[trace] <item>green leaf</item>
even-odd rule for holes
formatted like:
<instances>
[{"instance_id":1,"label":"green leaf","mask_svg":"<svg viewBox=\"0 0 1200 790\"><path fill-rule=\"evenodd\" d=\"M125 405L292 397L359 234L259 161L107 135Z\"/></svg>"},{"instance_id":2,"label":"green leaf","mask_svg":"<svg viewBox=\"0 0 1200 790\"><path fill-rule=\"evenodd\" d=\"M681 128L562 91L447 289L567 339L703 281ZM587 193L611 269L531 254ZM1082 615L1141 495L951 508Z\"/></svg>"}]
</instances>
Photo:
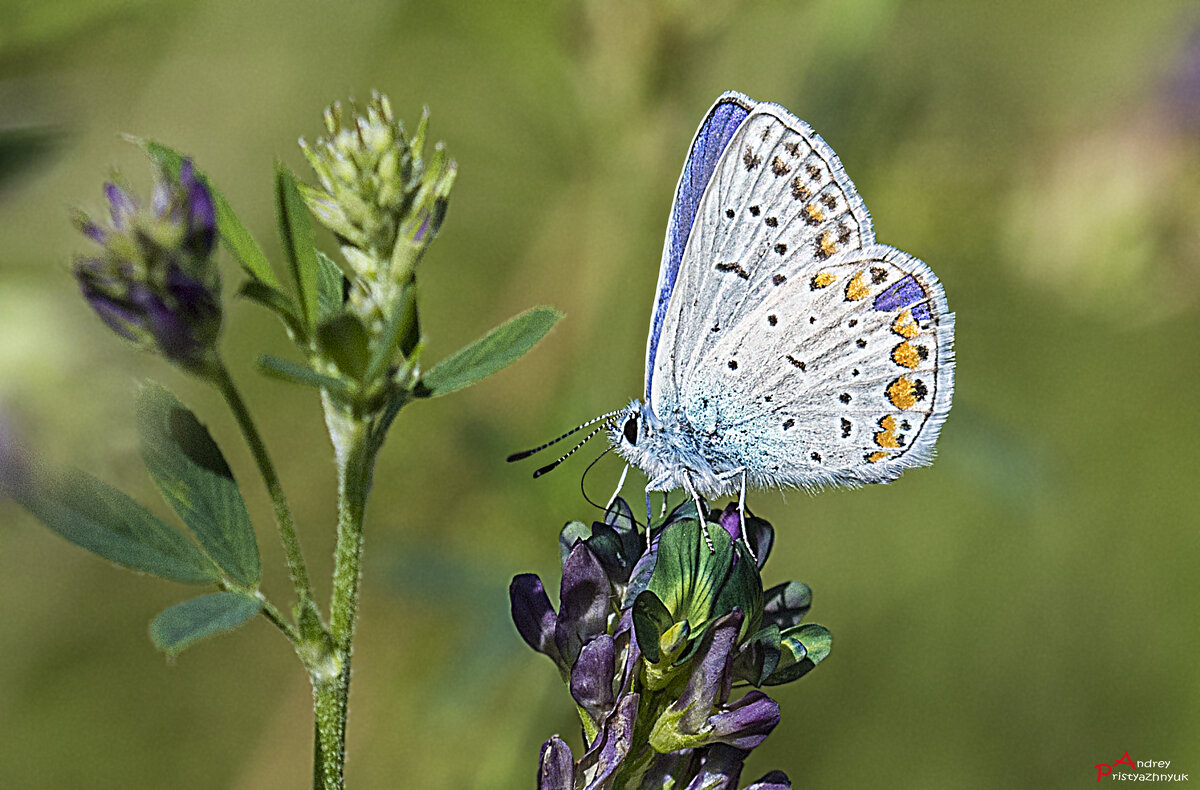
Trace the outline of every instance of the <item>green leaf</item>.
<instances>
[{"instance_id":1,"label":"green leaf","mask_svg":"<svg viewBox=\"0 0 1200 790\"><path fill-rule=\"evenodd\" d=\"M281 162L276 164L276 185L277 211L282 244L297 290L301 310L308 327L317 326L319 304L318 295L319 267L315 246L313 230L308 210L299 193L294 176Z\"/></svg>"},{"instance_id":2,"label":"green leaf","mask_svg":"<svg viewBox=\"0 0 1200 790\"><path fill-rule=\"evenodd\" d=\"M0 186L6 186L9 181L24 172L38 166L42 166L43 162L59 152L65 142L66 136L64 132L47 127L29 126L10 126L6 124L5 128L0 129Z\"/></svg>"},{"instance_id":3,"label":"green leaf","mask_svg":"<svg viewBox=\"0 0 1200 790\"><path fill-rule=\"evenodd\" d=\"M276 313L283 321L288 330L299 343L306 343L308 334L306 327L296 313L295 304L287 294L261 281L252 279L244 283L239 291L239 295L266 307Z\"/></svg>"},{"instance_id":4,"label":"green leaf","mask_svg":"<svg viewBox=\"0 0 1200 790\"><path fill-rule=\"evenodd\" d=\"M740 647L732 667L734 677L746 681L759 688L775 670L780 658L780 629L774 624L770 624L747 639Z\"/></svg>"},{"instance_id":5,"label":"green leaf","mask_svg":"<svg viewBox=\"0 0 1200 790\"><path fill-rule=\"evenodd\" d=\"M812 592L808 585L798 581L790 581L771 588L764 593L764 610L763 621L764 625L774 623L781 629L787 629L800 623L811 607L812 601Z\"/></svg>"},{"instance_id":6,"label":"green leaf","mask_svg":"<svg viewBox=\"0 0 1200 790\"><path fill-rule=\"evenodd\" d=\"M155 575L173 581L196 584L221 581L221 572L199 547L122 492L85 473L75 470L42 471L32 483L13 492L13 497L51 529L69 541L106 559L130 569Z\"/></svg>"},{"instance_id":7,"label":"green leaf","mask_svg":"<svg viewBox=\"0 0 1200 790\"><path fill-rule=\"evenodd\" d=\"M205 595L179 603L161 612L150 624L150 636L156 646L170 655L175 656L196 641L239 627L257 615L262 608L258 598L238 592L223 591Z\"/></svg>"},{"instance_id":8,"label":"green leaf","mask_svg":"<svg viewBox=\"0 0 1200 790\"><path fill-rule=\"evenodd\" d=\"M813 669L830 654L832 646L832 635L825 627L814 624L805 624L783 631L780 640L780 656L777 668L770 676L763 681L763 685L781 685L798 679Z\"/></svg>"},{"instance_id":9,"label":"green leaf","mask_svg":"<svg viewBox=\"0 0 1200 790\"><path fill-rule=\"evenodd\" d=\"M418 386L416 394L422 397L437 397L464 388L512 363L536 344L563 315L551 307L538 306L516 316L479 339L444 359L427 372Z\"/></svg>"},{"instance_id":10,"label":"green leaf","mask_svg":"<svg viewBox=\"0 0 1200 790\"><path fill-rule=\"evenodd\" d=\"M344 301L351 285L340 267L328 256L318 250L317 254L318 268L317 298L318 304L318 321L323 322L342 312Z\"/></svg>"},{"instance_id":11,"label":"green leaf","mask_svg":"<svg viewBox=\"0 0 1200 790\"><path fill-rule=\"evenodd\" d=\"M578 521L571 521L564 525L559 535L560 564L565 563L574 545L577 540L587 540L591 534L591 528L585 523Z\"/></svg>"},{"instance_id":12,"label":"green leaf","mask_svg":"<svg viewBox=\"0 0 1200 790\"><path fill-rule=\"evenodd\" d=\"M195 175L206 184L214 200L218 232L225 246L252 278L278 290L280 284L260 246L237 216L222 194L217 190L208 176L196 168ZM173 149L155 141L143 138L132 137L128 139L139 145L150 157L171 174L177 176L184 157Z\"/></svg>"},{"instance_id":13,"label":"green leaf","mask_svg":"<svg viewBox=\"0 0 1200 790\"><path fill-rule=\"evenodd\" d=\"M339 396L348 397L353 394L352 388L345 382L337 378L321 374L302 364L270 355L261 355L257 362L258 369L268 376L290 383L322 389L326 389Z\"/></svg>"},{"instance_id":14,"label":"green leaf","mask_svg":"<svg viewBox=\"0 0 1200 790\"><path fill-rule=\"evenodd\" d=\"M640 593L634 601L632 612L632 621L637 641L646 660L653 664L658 663L661 656L661 636L677 622L668 609L655 593L648 590Z\"/></svg>"},{"instance_id":15,"label":"green leaf","mask_svg":"<svg viewBox=\"0 0 1200 790\"><path fill-rule=\"evenodd\" d=\"M739 634L739 639L759 630L762 620L764 605L764 593L758 568L742 541L738 540L733 545L738 556L722 586L713 607L713 619L723 616L738 606L743 610L744 618Z\"/></svg>"},{"instance_id":16,"label":"green leaf","mask_svg":"<svg viewBox=\"0 0 1200 790\"><path fill-rule=\"evenodd\" d=\"M323 356L335 363L340 372L350 378L362 382L367 371L370 356L369 349L369 339L365 328L357 316L349 313L342 313L320 324L316 331L317 348Z\"/></svg>"},{"instance_id":17,"label":"green leaf","mask_svg":"<svg viewBox=\"0 0 1200 790\"><path fill-rule=\"evenodd\" d=\"M693 519L674 522L665 528L659 540L655 568L647 589L656 593L676 620L688 620L692 625L693 632L699 635L710 621L726 613L714 611L714 607L733 560L734 551L729 533L718 525L706 525L714 550L709 550L700 532L699 523Z\"/></svg>"},{"instance_id":18,"label":"green leaf","mask_svg":"<svg viewBox=\"0 0 1200 790\"><path fill-rule=\"evenodd\" d=\"M144 462L165 498L194 533L209 554L232 580L247 587L254 587L259 580L260 566L257 542L245 505L230 468L207 430L190 411L161 386L151 383L143 387L138 397L138 425Z\"/></svg>"}]
</instances>

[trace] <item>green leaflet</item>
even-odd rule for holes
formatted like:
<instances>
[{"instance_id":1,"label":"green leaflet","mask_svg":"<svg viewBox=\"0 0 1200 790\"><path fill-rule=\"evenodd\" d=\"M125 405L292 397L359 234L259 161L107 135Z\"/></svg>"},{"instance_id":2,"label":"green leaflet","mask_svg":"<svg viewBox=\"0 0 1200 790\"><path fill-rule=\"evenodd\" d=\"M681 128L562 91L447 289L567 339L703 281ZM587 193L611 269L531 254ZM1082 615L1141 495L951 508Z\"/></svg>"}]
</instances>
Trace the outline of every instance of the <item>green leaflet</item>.
<instances>
[{"instance_id":1,"label":"green leaflet","mask_svg":"<svg viewBox=\"0 0 1200 790\"><path fill-rule=\"evenodd\" d=\"M639 594L633 603L632 620L637 641L646 660L652 663L658 663L661 655L661 636L675 624L675 619L667 608L655 593L648 590Z\"/></svg>"},{"instance_id":2,"label":"green leaflet","mask_svg":"<svg viewBox=\"0 0 1200 790\"><path fill-rule=\"evenodd\" d=\"M276 313L297 342L303 343L308 335L307 329L296 312L293 300L284 292L257 280L252 279L245 282L239 290L238 295L260 304Z\"/></svg>"},{"instance_id":3,"label":"green leaflet","mask_svg":"<svg viewBox=\"0 0 1200 790\"><path fill-rule=\"evenodd\" d=\"M150 637L157 647L172 656L176 655L196 641L239 627L259 613L261 605L257 598L240 592L223 591L208 594L179 603L163 611L150 624Z\"/></svg>"},{"instance_id":4,"label":"green leaflet","mask_svg":"<svg viewBox=\"0 0 1200 790\"><path fill-rule=\"evenodd\" d=\"M318 373L306 365L271 355L261 355L257 362L258 369L266 375L285 382L327 390L344 398L350 397L354 391L348 383L340 379Z\"/></svg>"},{"instance_id":5,"label":"green leaflet","mask_svg":"<svg viewBox=\"0 0 1200 790\"><path fill-rule=\"evenodd\" d=\"M51 529L69 541L124 567L174 581L195 584L221 581L221 572L202 550L172 527L159 519L127 495L91 476L76 470L61 471L42 471L35 483L15 492L13 497Z\"/></svg>"},{"instance_id":6,"label":"green leaflet","mask_svg":"<svg viewBox=\"0 0 1200 790\"><path fill-rule=\"evenodd\" d=\"M656 593L677 621L688 620L695 634L700 634L709 622L726 612L714 612L714 605L723 583L728 575L734 552L729 533L717 525L706 525L715 550L709 550L699 532L700 526L697 521L688 519L671 525L662 534L657 551L658 558L647 589Z\"/></svg>"},{"instance_id":7,"label":"green leaflet","mask_svg":"<svg viewBox=\"0 0 1200 790\"><path fill-rule=\"evenodd\" d=\"M349 289L349 283L340 267L330 258L322 252L317 250L318 271L317 286L318 320L323 322L341 313L346 294Z\"/></svg>"},{"instance_id":8,"label":"green leaflet","mask_svg":"<svg viewBox=\"0 0 1200 790\"><path fill-rule=\"evenodd\" d=\"M197 168L195 172L197 178L203 180L211 193L215 204L218 232L225 246L252 278L278 290L280 284L260 246L234 212L232 208L205 173ZM130 137L131 141L140 146L148 156L173 175L177 175L185 157L170 147L149 139Z\"/></svg>"},{"instance_id":9,"label":"green leaflet","mask_svg":"<svg viewBox=\"0 0 1200 790\"><path fill-rule=\"evenodd\" d=\"M763 681L763 685L781 685L798 679L813 669L832 651L832 635L825 627L814 624L807 624L783 631L780 641L780 656L777 667L771 675Z\"/></svg>"},{"instance_id":10,"label":"green leaflet","mask_svg":"<svg viewBox=\"0 0 1200 790\"><path fill-rule=\"evenodd\" d=\"M312 226L307 208L298 190L294 176L283 164L276 163L276 186L277 212L282 245L291 270L303 316L308 327L315 328L318 322L319 308L318 292L320 276Z\"/></svg>"},{"instance_id":11,"label":"green leaflet","mask_svg":"<svg viewBox=\"0 0 1200 790\"><path fill-rule=\"evenodd\" d=\"M518 315L472 343L439 362L422 377L415 394L421 397L437 397L466 387L485 377L506 367L533 347L563 315L556 310L545 306L538 306Z\"/></svg>"},{"instance_id":12,"label":"green leaflet","mask_svg":"<svg viewBox=\"0 0 1200 790\"><path fill-rule=\"evenodd\" d=\"M161 386L149 383L139 393L137 407L143 459L164 497L193 532L212 558L232 580L246 587L256 587L260 574L259 554L255 534L238 487L222 454L206 429L190 411Z\"/></svg>"}]
</instances>

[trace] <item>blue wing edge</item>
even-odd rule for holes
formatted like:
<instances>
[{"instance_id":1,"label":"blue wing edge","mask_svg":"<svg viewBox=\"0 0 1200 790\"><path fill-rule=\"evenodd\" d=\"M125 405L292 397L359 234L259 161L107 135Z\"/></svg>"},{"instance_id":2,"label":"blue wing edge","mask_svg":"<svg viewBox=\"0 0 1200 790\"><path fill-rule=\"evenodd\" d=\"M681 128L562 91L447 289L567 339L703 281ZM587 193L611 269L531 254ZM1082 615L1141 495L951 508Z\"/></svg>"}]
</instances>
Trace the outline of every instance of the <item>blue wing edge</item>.
<instances>
[{"instance_id":1,"label":"blue wing edge","mask_svg":"<svg viewBox=\"0 0 1200 790\"><path fill-rule=\"evenodd\" d=\"M650 399L650 379L653 371L661 330L687 243L701 199L717 164L733 136L758 103L740 92L727 91L716 100L698 129L690 147L675 193L666 233L647 346L645 393L647 407L653 409Z\"/></svg>"}]
</instances>

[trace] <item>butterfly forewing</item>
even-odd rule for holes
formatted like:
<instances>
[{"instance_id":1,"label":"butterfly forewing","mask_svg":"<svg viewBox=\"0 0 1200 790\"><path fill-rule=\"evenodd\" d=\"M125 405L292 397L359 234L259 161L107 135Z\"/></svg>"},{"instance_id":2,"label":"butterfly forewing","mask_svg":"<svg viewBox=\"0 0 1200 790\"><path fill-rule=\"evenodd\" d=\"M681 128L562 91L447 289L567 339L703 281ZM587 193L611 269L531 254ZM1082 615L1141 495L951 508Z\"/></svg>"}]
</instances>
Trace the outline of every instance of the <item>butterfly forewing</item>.
<instances>
[{"instance_id":1,"label":"butterfly forewing","mask_svg":"<svg viewBox=\"0 0 1200 790\"><path fill-rule=\"evenodd\" d=\"M663 323L664 345L673 344L674 355L659 357L651 378L651 402L677 402L677 395L695 371L698 357L729 328L785 282L840 251L860 247L873 240L870 218L835 154L807 125L776 105L759 104L728 143L701 202L678 274L675 293Z\"/></svg>"},{"instance_id":2,"label":"butterfly forewing","mask_svg":"<svg viewBox=\"0 0 1200 790\"><path fill-rule=\"evenodd\" d=\"M676 188L675 197L668 223L647 345L646 378L649 386L653 371L663 323L700 202L728 143L756 103L738 92L726 92L714 103L695 135ZM648 386L645 393L649 399L650 391Z\"/></svg>"}]
</instances>

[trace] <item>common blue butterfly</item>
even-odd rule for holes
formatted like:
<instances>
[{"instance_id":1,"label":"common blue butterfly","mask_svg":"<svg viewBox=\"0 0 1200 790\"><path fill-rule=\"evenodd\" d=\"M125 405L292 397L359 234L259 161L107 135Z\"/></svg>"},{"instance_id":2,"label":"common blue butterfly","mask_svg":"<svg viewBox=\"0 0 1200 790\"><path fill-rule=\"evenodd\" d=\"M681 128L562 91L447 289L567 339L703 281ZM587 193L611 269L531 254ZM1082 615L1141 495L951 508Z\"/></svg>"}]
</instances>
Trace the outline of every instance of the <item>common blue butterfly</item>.
<instances>
[{"instance_id":1,"label":"common blue butterfly","mask_svg":"<svg viewBox=\"0 0 1200 790\"><path fill-rule=\"evenodd\" d=\"M644 400L584 424L607 429L612 448L649 477L647 491L685 490L693 499L745 492L746 488L849 486L892 481L908 468L931 463L937 435L952 403L954 361L952 348L954 321L938 279L921 260L875 241L870 215L833 150L805 123L777 104L756 102L738 92L726 92L710 109L691 143L669 217L647 345Z\"/></svg>"}]
</instances>

